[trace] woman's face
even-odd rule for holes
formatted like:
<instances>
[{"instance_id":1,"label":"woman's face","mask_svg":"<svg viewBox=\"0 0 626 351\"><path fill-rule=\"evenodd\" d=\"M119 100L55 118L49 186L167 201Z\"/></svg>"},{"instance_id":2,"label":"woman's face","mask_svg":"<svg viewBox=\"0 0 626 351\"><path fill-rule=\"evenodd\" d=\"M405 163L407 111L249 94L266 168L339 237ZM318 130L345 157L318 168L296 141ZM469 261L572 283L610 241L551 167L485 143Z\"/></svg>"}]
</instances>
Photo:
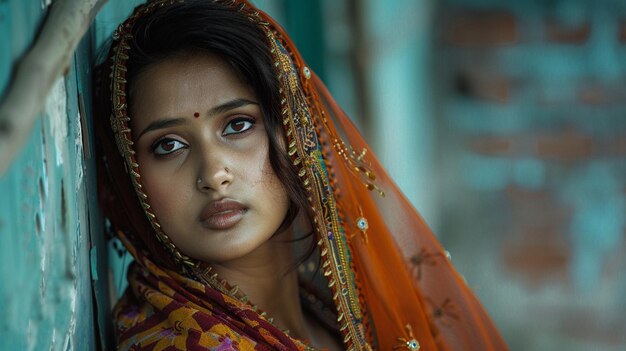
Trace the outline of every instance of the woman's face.
<instances>
[{"instance_id":1,"label":"woman's face","mask_svg":"<svg viewBox=\"0 0 626 351\"><path fill-rule=\"evenodd\" d=\"M287 192L271 167L268 156L268 138L261 110L252 88L243 83L226 62L215 56L196 54L170 58L150 66L139 74L133 85L132 103L130 113L136 154L144 190L162 228L182 253L207 262L223 262L243 257L263 245L278 229L285 217L289 204Z\"/></svg>"}]
</instances>

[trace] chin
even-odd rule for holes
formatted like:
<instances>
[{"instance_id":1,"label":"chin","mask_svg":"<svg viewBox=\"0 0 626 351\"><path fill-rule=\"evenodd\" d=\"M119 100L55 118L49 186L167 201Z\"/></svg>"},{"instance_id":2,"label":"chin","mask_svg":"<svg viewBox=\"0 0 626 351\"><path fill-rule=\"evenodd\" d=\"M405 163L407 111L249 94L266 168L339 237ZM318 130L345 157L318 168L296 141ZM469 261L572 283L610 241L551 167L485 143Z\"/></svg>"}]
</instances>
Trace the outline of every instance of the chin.
<instances>
[{"instance_id":1,"label":"chin","mask_svg":"<svg viewBox=\"0 0 626 351\"><path fill-rule=\"evenodd\" d=\"M199 255L199 259L210 264L211 263L216 263L220 264L231 261L239 259L245 257L254 251L254 247L235 247L227 245L222 247L216 252L211 252L207 255L205 251L204 255Z\"/></svg>"}]
</instances>

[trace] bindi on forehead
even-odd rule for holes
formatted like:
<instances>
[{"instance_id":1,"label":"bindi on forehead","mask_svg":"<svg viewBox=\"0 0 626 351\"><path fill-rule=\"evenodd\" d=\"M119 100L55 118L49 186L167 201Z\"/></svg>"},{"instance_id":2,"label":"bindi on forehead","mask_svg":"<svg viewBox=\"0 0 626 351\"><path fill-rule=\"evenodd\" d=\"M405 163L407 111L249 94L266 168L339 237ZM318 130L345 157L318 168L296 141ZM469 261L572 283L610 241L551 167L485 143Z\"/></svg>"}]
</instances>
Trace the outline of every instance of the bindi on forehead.
<instances>
[{"instance_id":1,"label":"bindi on forehead","mask_svg":"<svg viewBox=\"0 0 626 351\"><path fill-rule=\"evenodd\" d=\"M194 118L198 118L200 115L200 113L199 112L195 112L194 114Z\"/></svg>"}]
</instances>

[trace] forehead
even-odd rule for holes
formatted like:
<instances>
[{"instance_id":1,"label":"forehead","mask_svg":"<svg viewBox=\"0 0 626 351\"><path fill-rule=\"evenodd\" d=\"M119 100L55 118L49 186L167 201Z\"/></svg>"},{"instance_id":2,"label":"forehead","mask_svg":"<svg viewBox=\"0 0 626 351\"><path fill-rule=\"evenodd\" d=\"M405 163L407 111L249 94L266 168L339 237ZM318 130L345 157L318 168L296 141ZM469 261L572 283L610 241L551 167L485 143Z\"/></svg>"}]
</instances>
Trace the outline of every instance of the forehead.
<instances>
[{"instance_id":1,"label":"forehead","mask_svg":"<svg viewBox=\"0 0 626 351\"><path fill-rule=\"evenodd\" d=\"M241 98L257 101L252 88L245 83L229 63L218 56L207 54L189 54L171 57L150 65L140 72L131 84L130 103L131 120L133 124L142 124L141 120L147 117L178 117L192 110L199 112L207 111L224 101Z\"/></svg>"}]
</instances>

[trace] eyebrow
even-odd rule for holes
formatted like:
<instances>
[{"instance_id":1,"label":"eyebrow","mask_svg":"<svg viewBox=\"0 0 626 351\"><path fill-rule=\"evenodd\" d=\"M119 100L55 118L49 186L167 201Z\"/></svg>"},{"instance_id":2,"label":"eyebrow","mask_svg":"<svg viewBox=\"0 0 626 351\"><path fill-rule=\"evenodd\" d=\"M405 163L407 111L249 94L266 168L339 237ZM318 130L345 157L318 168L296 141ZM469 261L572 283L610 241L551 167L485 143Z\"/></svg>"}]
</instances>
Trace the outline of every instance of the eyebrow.
<instances>
[{"instance_id":1,"label":"eyebrow","mask_svg":"<svg viewBox=\"0 0 626 351\"><path fill-rule=\"evenodd\" d=\"M234 99L221 104L214 107L209 111L208 115L211 116L229 111L230 110L244 106L252 104L254 105L258 105L258 103L254 101L241 98L237 98L239 99Z\"/></svg>"},{"instance_id":2,"label":"eyebrow","mask_svg":"<svg viewBox=\"0 0 626 351\"><path fill-rule=\"evenodd\" d=\"M226 112L233 109L248 105L260 105L256 102L248 99L238 98L226 102L216 106L210 109L208 115L209 117ZM151 122L148 126L141 131L136 139L138 140L145 134L155 130L168 128L174 126L181 125L187 123L187 119L183 118L168 118Z\"/></svg>"}]
</instances>

